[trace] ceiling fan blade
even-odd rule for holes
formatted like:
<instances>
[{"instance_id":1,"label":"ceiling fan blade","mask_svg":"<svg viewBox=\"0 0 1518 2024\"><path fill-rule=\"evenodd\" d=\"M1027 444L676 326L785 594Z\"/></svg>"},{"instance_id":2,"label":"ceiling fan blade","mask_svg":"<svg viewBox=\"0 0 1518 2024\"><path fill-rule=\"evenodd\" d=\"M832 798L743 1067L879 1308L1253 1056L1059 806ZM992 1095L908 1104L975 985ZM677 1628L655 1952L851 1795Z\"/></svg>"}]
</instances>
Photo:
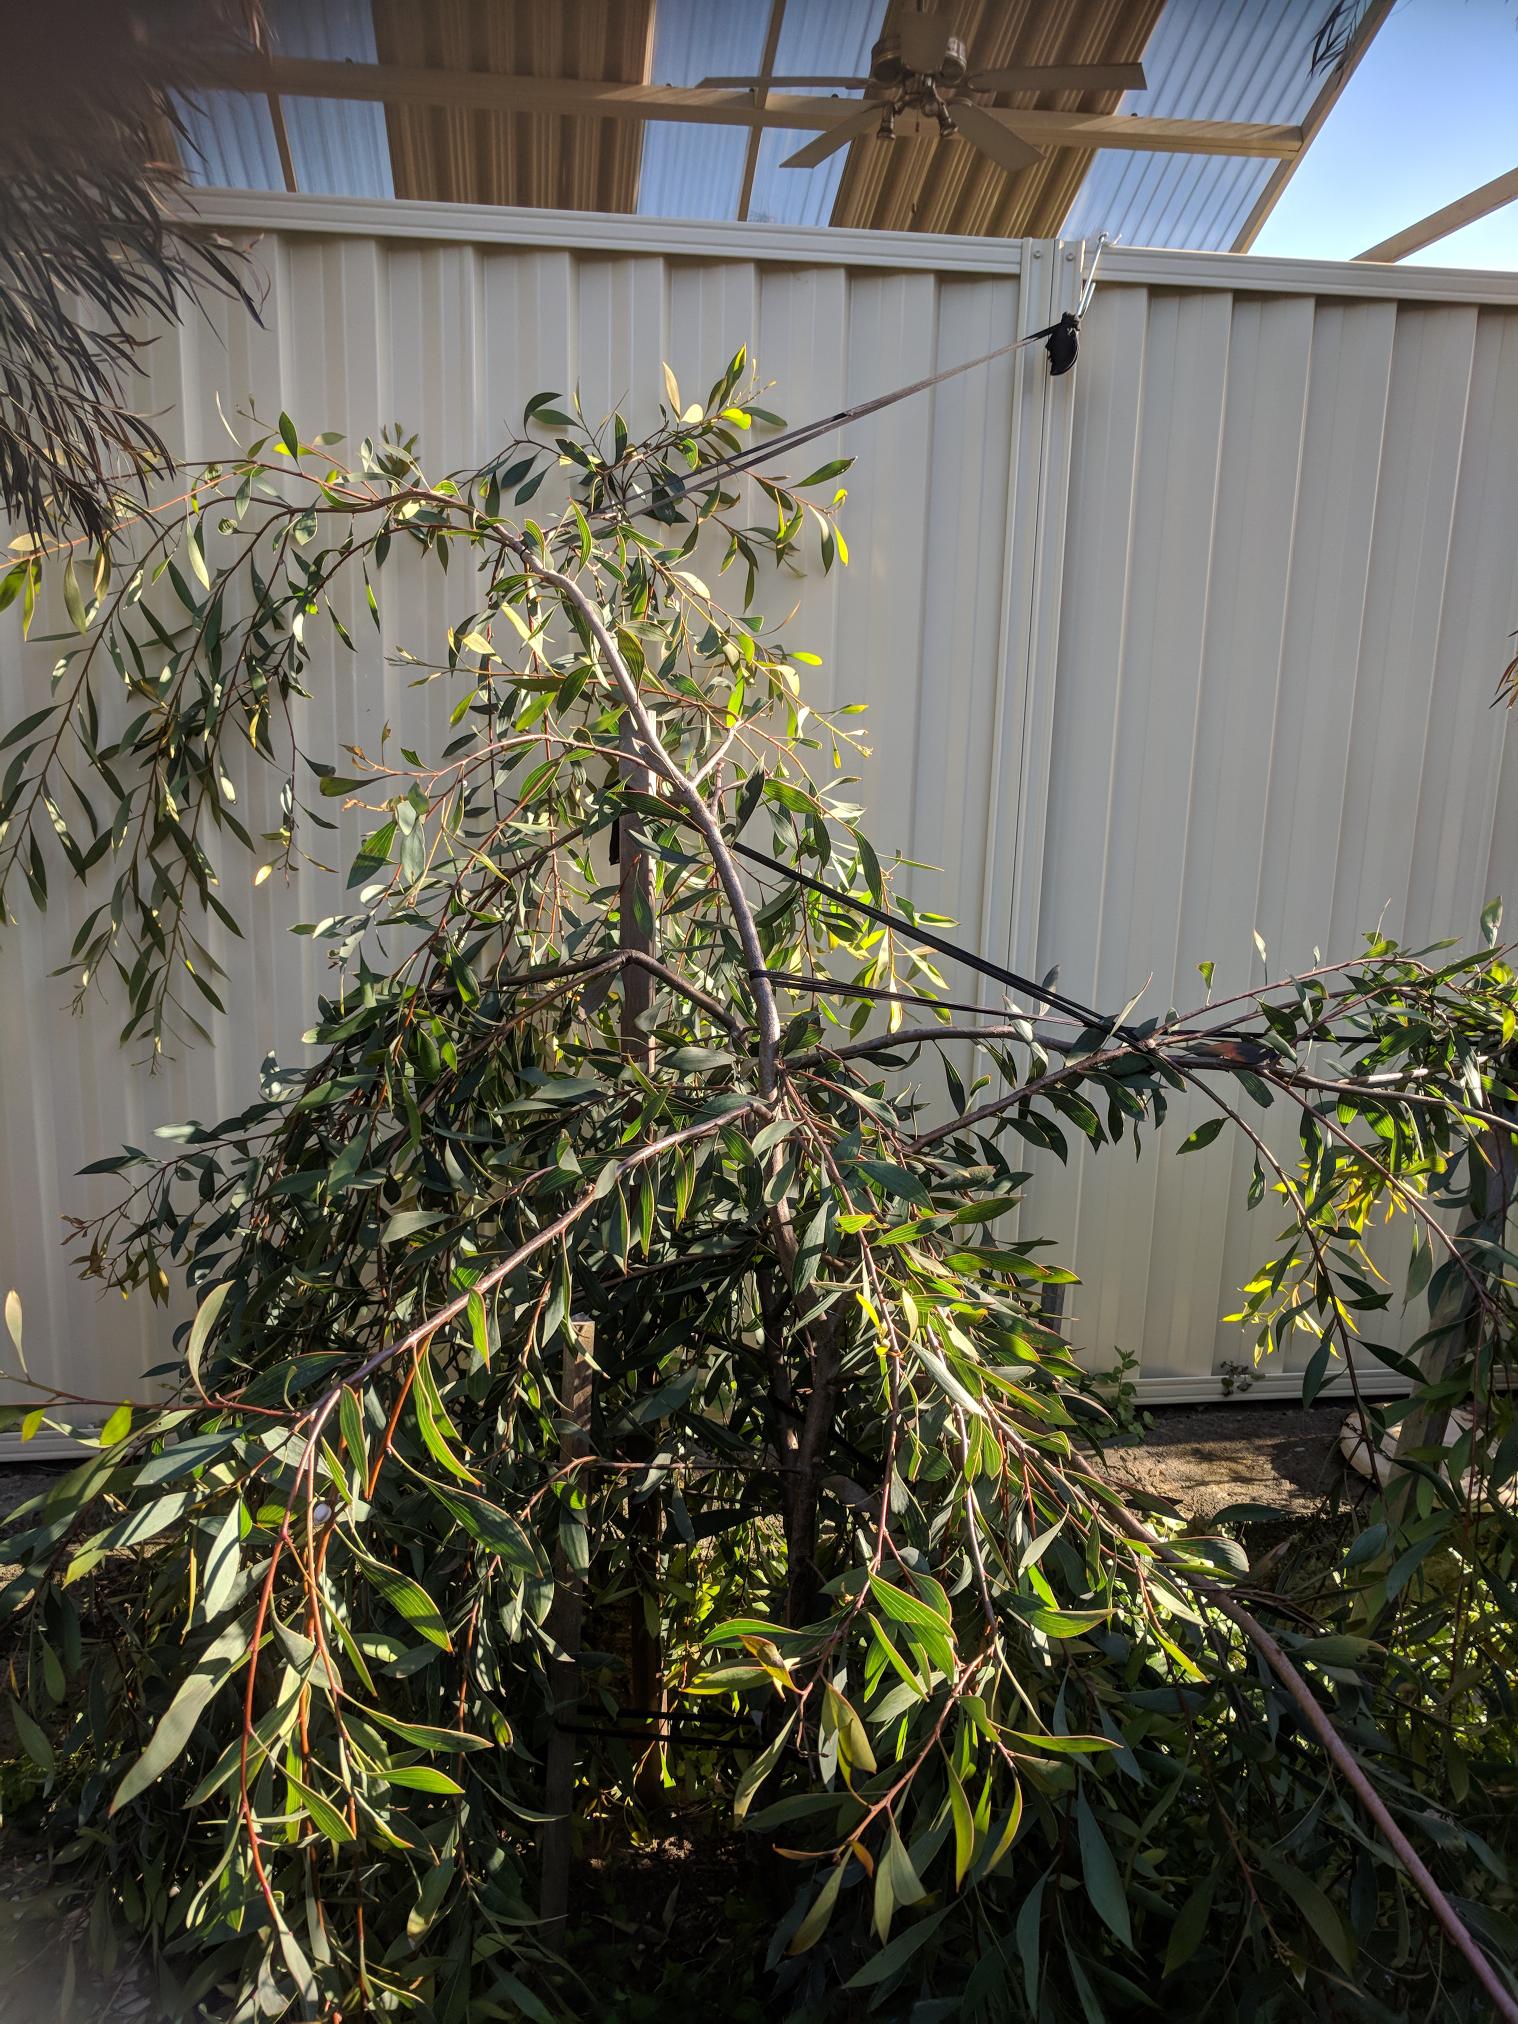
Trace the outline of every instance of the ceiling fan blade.
<instances>
[{"instance_id":1,"label":"ceiling fan blade","mask_svg":"<svg viewBox=\"0 0 1518 2024\"><path fill-rule=\"evenodd\" d=\"M1068 90L1097 91L1145 90L1146 82L1143 67L1137 63L1030 66L977 72L966 81L970 89L999 92Z\"/></svg>"},{"instance_id":2,"label":"ceiling fan blade","mask_svg":"<svg viewBox=\"0 0 1518 2024\"><path fill-rule=\"evenodd\" d=\"M949 108L950 116L962 135L1009 174L1015 174L1041 159L1041 150L1029 144L993 114L971 103L954 101Z\"/></svg>"},{"instance_id":3,"label":"ceiling fan blade","mask_svg":"<svg viewBox=\"0 0 1518 2024\"><path fill-rule=\"evenodd\" d=\"M754 76L709 76L701 80L698 89L728 88L733 89L761 89L828 86L841 90L864 90L871 80L864 77L758 75Z\"/></svg>"},{"instance_id":4,"label":"ceiling fan blade","mask_svg":"<svg viewBox=\"0 0 1518 2024\"><path fill-rule=\"evenodd\" d=\"M786 168L810 168L863 135L877 129L882 108L872 103L850 117L838 121L781 163Z\"/></svg>"}]
</instances>

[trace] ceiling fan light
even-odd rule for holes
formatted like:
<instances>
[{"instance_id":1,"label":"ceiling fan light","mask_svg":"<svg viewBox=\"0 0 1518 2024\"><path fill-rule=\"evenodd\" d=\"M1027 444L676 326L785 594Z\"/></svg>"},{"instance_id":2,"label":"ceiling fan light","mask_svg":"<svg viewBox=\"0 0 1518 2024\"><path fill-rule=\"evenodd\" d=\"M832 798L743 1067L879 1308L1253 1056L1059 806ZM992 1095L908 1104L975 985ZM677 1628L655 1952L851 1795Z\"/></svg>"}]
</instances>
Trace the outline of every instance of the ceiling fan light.
<instances>
[{"instance_id":1,"label":"ceiling fan light","mask_svg":"<svg viewBox=\"0 0 1518 2024\"><path fill-rule=\"evenodd\" d=\"M943 56L934 73L937 80L943 87L951 89L963 85L969 74L968 54L965 43L958 36L950 36Z\"/></svg>"}]
</instances>

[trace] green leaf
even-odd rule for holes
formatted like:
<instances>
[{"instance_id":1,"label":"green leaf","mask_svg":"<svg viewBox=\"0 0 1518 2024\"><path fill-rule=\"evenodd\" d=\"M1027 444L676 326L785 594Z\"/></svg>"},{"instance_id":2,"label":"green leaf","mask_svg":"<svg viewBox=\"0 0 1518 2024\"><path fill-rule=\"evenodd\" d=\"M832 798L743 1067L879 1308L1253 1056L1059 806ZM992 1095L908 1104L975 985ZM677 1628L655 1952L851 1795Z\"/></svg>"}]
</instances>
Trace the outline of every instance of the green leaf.
<instances>
[{"instance_id":1,"label":"green leaf","mask_svg":"<svg viewBox=\"0 0 1518 2024\"><path fill-rule=\"evenodd\" d=\"M955 1840L955 1889L960 1889L974 1855L975 1835L973 1816L962 1784L952 1765L947 1764L947 1773L949 1793Z\"/></svg>"},{"instance_id":2,"label":"green leaf","mask_svg":"<svg viewBox=\"0 0 1518 2024\"><path fill-rule=\"evenodd\" d=\"M1076 1808L1079 1845L1087 1895L1098 1914L1124 1947L1132 1947L1132 1935L1129 1911L1117 1864L1083 1791L1078 1795Z\"/></svg>"},{"instance_id":3,"label":"green leaf","mask_svg":"<svg viewBox=\"0 0 1518 2024\"><path fill-rule=\"evenodd\" d=\"M531 1537L516 1519L503 1509L477 1495L430 1484L434 1496L477 1541L527 1574L539 1575L544 1571L542 1558Z\"/></svg>"},{"instance_id":4,"label":"green leaf","mask_svg":"<svg viewBox=\"0 0 1518 2024\"><path fill-rule=\"evenodd\" d=\"M409 1576L355 1549L355 1557L365 1577L399 1615L425 1638L445 1651L452 1651L452 1645L445 1621L428 1593Z\"/></svg>"},{"instance_id":5,"label":"green leaf","mask_svg":"<svg viewBox=\"0 0 1518 2024\"><path fill-rule=\"evenodd\" d=\"M8 1696L9 1705L18 1740L26 1754L45 1775L52 1776L55 1770L55 1758L52 1746L41 1727L14 1696Z\"/></svg>"},{"instance_id":6,"label":"green leaf","mask_svg":"<svg viewBox=\"0 0 1518 2024\"><path fill-rule=\"evenodd\" d=\"M473 1484L479 1480L454 1450L450 1441L459 1439L438 1391L428 1352L424 1349L416 1363L414 1402L418 1427L427 1450L439 1464L461 1482Z\"/></svg>"},{"instance_id":7,"label":"green leaf","mask_svg":"<svg viewBox=\"0 0 1518 2024\"><path fill-rule=\"evenodd\" d=\"M1206 1120L1189 1134L1178 1149L1178 1153L1183 1154L1206 1147L1216 1139L1223 1128L1226 1119L1220 1116Z\"/></svg>"},{"instance_id":8,"label":"green leaf","mask_svg":"<svg viewBox=\"0 0 1518 2024\"><path fill-rule=\"evenodd\" d=\"M841 457L828 462L797 482L796 490L826 481L841 474L850 468L855 460L851 457Z\"/></svg>"},{"instance_id":9,"label":"green leaf","mask_svg":"<svg viewBox=\"0 0 1518 2024\"><path fill-rule=\"evenodd\" d=\"M456 1872L456 1864L450 1859L435 1863L425 1876L418 1897L407 1918L406 1931L408 1939L414 1942L420 1939L435 1922Z\"/></svg>"},{"instance_id":10,"label":"green leaf","mask_svg":"<svg viewBox=\"0 0 1518 2024\"><path fill-rule=\"evenodd\" d=\"M123 1403L114 1410L101 1428L99 1440L101 1448L110 1448L120 1443L128 1434L132 1425L133 1411L130 1403Z\"/></svg>"},{"instance_id":11,"label":"green leaf","mask_svg":"<svg viewBox=\"0 0 1518 2024\"><path fill-rule=\"evenodd\" d=\"M1281 1858L1266 1853L1262 1858L1263 1865L1293 1900L1322 1945L1339 1967L1348 1974L1353 1971L1356 1948L1354 1941L1338 1912L1321 1888L1298 1869Z\"/></svg>"},{"instance_id":12,"label":"green leaf","mask_svg":"<svg viewBox=\"0 0 1518 2024\"><path fill-rule=\"evenodd\" d=\"M405 1766L390 1765L384 1772L385 1779L392 1785L442 1796L455 1796L463 1792L463 1787L454 1779L430 1766L417 1765Z\"/></svg>"},{"instance_id":13,"label":"green leaf","mask_svg":"<svg viewBox=\"0 0 1518 2024\"><path fill-rule=\"evenodd\" d=\"M584 514L576 502L570 501L570 508L577 529L579 559L582 565L588 563L592 550L592 540L590 528Z\"/></svg>"},{"instance_id":14,"label":"green leaf","mask_svg":"<svg viewBox=\"0 0 1518 2024\"><path fill-rule=\"evenodd\" d=\"M786 1949L787 1955L796 1956L810 1949L824 1933L831 1918L842 1882L844 1865L840 1862L832 1868L816 1898Z\"/></svg>"},{"instance_id":15,"label":"green leaf","mask_svg":"<svg viewBox=\"0 0 1518 2024\"><path fill-rule=\"evenodd\" d=\"M207 1339L231 1288L232 1281L225 1281L213 1287L203 1300L196 1314L187 1344L186 1361L190 1377L197 1389L203 1389L201 1366Z\"/></svg>"},{"instance_id":16,"label":"green leaf","mask_svg":"<svg viewBox=\"0 0 1518 2024\"><path fill-rule=\"evenodd\" d=\"M956 1668L952 1624L948 1618L915 1595L897 1587L873 1572L869 1578L871 1591L887 1616L917 1636L928 1656L943 1674L951 1676Z\"/></svg>"},{"instance_id":17,"label":"green leaf","mask_svg":"<svg viewBox=\"0 0 1518 2024\"><path fill-rule=\"evenodd\" d=\"M495 1747L485 1738L469 1732L404 1721L368 1706L364 1711L366 1718L377 1723L414 1746L422 1749L450 1752L464 1752Z\"/></svg>"},{"instance_id":18,"label":"green leaf","mask_svg":"<svg viewBox=\"0 0 1518 2024\"><path fill-rule=\"evenodd\" d=\"M875 1932L883 1946L887 1940L896 1907L920 1902L926 1893L893 1820L886 1841L876 1863L873 1897L873 1924Z\"/></svg>"},{"instance_id":19,"label":"green leaf","mask_svg":"<svg viewBox=\"0 0 1518 2024\"><path fill-rule=\"evenodd\" d=\"M1079 1637L1109 1620L1109 1612L1097 1610L1060 1610L1022 1596L1008 1597L1008 1606L1044 1636L1063 1639Z\"/></svg>"},{"instance_id":20,"label":"green leaf","mask_svg":"<svg viewBox=\"0 0 1518 2024\"><path fill-rule=\"evenodd\" d=\"M947 1915L947 1906L917 1921L878 1952L844 1984L845 1988L854 1989L870 1987L882 1982L898 1972L932 1936Z\"/></svg>"},{"instance_id":21,"label":"green leaf","mask_svg":"<svg viewBox=\"0 0 1518 2024\"><path fill-rule=\"evenodd\" d=\"M1090 1755L1117 1749L1121 1746L1108 1737L1094 1734L1055 1734L1007 1730L1006 1735L1039 1753L1058 1755Z\"/></svg>"},{"instance_id":22,"label":"green leaf","mask_svg":"<svg viewBox=\"0 0 1518 2024\"><path fill-rule=\"evenodd\" d=\"M65 562L62 579L63 599L68 616L78 632L84 635L88 630L89 623L72 555Z\"/></svg>"},{"instance_id":23,"label":"green leaf","mask_svg":"<svg viewBox=\"0 0 1518 2024\"><path fill-rule=\"evenodd\" d=\"M149 1743L119 1783L109 1809L113 1815L162 1775L183 1753L206 1706L246 1654L249 1622L239 1619L216 1639L190 1674L181 1683L155 1729Z\"/></svg>"},{"instance_id":24,"label":"green leaf","mask_svg":"<svg viewBox=\"0 0 1518 2024\"><path fill-rule=\"evenodd\" d=\"M344 1444L358 1476L361 1489L368 1485L369 1461L362 1405L358 1396L350 1386L343 1385L339 1398L339 1419Z\"/></svg>"},{"instance_id":25,"label":"green leaf","mask_svg":"<svg viewBox=\"0 0 1518 2024\"><path fill-rule=\"evenodd\" d=\"M786 1747L797 1718L793 1713L769 1744L752 1761L743 1772L734 1793L732 1808L734 1818L740 1822L744 1819L759 1788L779 1761Z\"/></svg>"},{"instance_id":26,"label":"green leaf","mask_svg":"<svg viewBox=\"0 0 1518 2024\"><path fill-rule=\"evenodd\" d=\"M1024 1802L1022 1788L1019 1784L1014 1787L1012 1803L1000 1835L993 1844L988 1839L975 1863L973 1882L978 1884L999 1865L1015 1841L1022 1821Z\"/></svg>"},{"instance_id":27,"label":"green leaf","mask_svg":"<svg viewBox=\"0 0 1518 2024\"><path fill-rule=\"evenodd\" d=\"M1162 1973L1167 1977L1186 1963L1196 1951L1205 1933L1218 1873L1214 1868L1187 1899L1175 1919L1165 1957Z\"/></svg>"},{"instance_id":28,"label":"green leaf","mask_svg":"<svg viewBox=\"0 0 1518 2024\"><path fill-rule=\"evenodd\" d=\"M207 1623L214 1622L234 1601L240 1589L242 1504L239 1496L234 1498L205 1555L203 1580L200 1597L201 1614ZM179 1501L183 1502L185 1493L179 1493Z\"/></svg>"},{"instance_id":29,"label":"green leaf","mask_svg":"<svg viewBox=\"0 0 1518 2024\"><path fill-rule=\"evenodd\" d=\"M471 1290L468 1295L467 1314L474 1346L484 1366L488 1369L491 1361L487 1313L482 1297L477 1291Z\"/></svg>"},{"instance_id":30,"label":"green leaf","mask_svg":"<svg viewBox=\"0 0 1518 2024\"><path fill-rule=\"evenodd\" d=\"M864 1722L849 1701L828 1682L824 1686L824 1724L838 1732L840 1753L847 1767L873 1772L877 1767Z\"/></svg>"},{"instance_id":31,"label":"green leaf","mask_svg":"<svg viewBox=\"0 0 1518 2024\"><path fill-rule=\"evenodd\" d=\"M1043 1897L1048 1878L1047 1871L1032 1888L1019 1911L1014 1928L1014 1936L1023 1965L1026 2003L1029 2015L1038 2015L1039 2007L1041 1914Z\"/></svg>"},{"instance_id":32,"label":"green leaf","mask_svg":"<svg viewBox=\"0 0 1518 2024\"><path fill-rule=\"evenodd\" d=\"M355 1838L350 1824L330 1801L287 1770L285 1774L288 1785L307 1810L318 1829L334 1844L341 1845L351 1842Z\"/></svg>"},{"instance_id":33,"label":"green leaf","mask_svg":"<svg viewBox=\"0 0 1518 2024\"><path fill-rule=\"evenodd\" d=\"M281 412L278 418L278 431L284 446L293 459L299 455L299 441L297 433L291 420L286 413Z\"/></svg>"}]
</instances>

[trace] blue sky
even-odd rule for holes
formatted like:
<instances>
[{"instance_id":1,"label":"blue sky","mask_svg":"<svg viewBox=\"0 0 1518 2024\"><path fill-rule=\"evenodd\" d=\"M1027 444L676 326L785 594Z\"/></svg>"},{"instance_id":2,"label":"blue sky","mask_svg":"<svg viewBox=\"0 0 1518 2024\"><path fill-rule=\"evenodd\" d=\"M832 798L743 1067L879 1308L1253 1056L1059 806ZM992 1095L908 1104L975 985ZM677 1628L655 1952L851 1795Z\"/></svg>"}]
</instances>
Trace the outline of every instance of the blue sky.
<instances>
[{"instance_id":1,"label":"blue sky","mask_svg":"<svg viewBox=\"0 0 1518 2024\"><path fill-rule=\"evenodd\" d=\"M1261 233L1255 253L1330 259L1351 258L1371 245L1518 164L1518 0L1399 0ZM1518 209L1516 203L1410 257L1421 264L1518 269Z\"/></svg>"}]
</instances>

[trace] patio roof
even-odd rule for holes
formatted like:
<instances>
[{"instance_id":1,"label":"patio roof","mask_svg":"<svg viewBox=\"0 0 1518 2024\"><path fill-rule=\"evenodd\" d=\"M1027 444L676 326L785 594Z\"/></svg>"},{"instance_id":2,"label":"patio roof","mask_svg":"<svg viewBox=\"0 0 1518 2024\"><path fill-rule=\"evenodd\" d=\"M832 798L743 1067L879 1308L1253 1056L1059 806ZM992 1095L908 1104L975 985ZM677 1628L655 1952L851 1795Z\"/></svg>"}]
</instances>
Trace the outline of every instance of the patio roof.
<instances>
[{"instance_id":1,"label":"patio roof","mask_svg":"<svg viewBox=\"0 0 1518 2024\"><path fill-rule=\"evenodd\" d=\"M915 2L908 0L560 0L552 7L514 0L264 0L270 47L228 67L228 88L185 108L189 178L200 185L663 216L1004 236L1084 236L1205 249L1228 247L1257 227L1342 80L1314 72L1313 46L1328 0L1003 0L955 0L947 8L975 67L1145 61L1147 90L997 94L991 105L1034 113L1041 159L1010 175L962 141L861 138L810 170L781 165L813 129L803 124L816 98L694 90L709 74L863 75L874 40ZM1360 5L1354 62L1389 10L1389 0ZM1229 122L1227 129L1161 128L1160 120ZM1128 147L1084 145L1088 136L1133 135Z\"/></svg>"}]
</instances>

